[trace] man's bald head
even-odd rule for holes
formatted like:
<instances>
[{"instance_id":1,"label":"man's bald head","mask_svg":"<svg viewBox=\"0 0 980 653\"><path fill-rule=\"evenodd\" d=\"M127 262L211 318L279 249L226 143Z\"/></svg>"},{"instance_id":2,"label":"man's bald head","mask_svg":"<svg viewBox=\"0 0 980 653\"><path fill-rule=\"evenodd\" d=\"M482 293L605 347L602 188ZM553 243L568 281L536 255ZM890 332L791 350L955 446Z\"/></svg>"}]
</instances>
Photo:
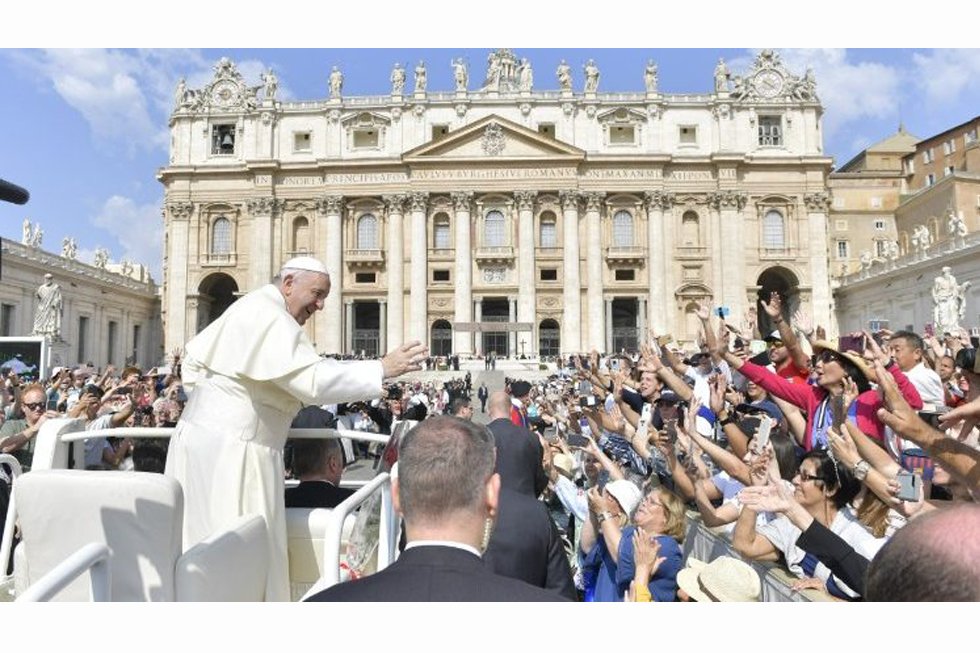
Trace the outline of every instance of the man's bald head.
<instances>
[{"instance_id":1,"label":"man's bald head","mask_svg":"<svg viewBox=\"0 0 980 653\"><path fill-rule=\"evenodd\" d=\"M490 419L509 418L512 404L511 398L505 391L498 391L491 394L488 401Z\"/></svg>"},{"instance_id":2,"label":"man's bald head","mask_svg":"<svg viewBox=\"0 0 980 653\"><path fill-rule=\"evenodd\" d=\"M980 505L963 503L949 508L940 509L915 519L896 533L890 541L883 546L869 567L865 595L868 601L980 601Z\"/></svg>"}]
</instances>

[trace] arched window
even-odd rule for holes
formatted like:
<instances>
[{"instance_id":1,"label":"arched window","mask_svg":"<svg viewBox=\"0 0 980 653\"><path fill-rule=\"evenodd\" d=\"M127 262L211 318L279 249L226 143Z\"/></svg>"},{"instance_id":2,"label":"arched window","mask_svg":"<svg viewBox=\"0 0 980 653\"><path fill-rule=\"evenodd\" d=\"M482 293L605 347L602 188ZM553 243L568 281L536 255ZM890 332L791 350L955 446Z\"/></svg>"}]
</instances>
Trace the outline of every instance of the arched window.
<instances>
[{"instance_id":1,"label":"arched window","mask_svg":"<svg viewBox=\"0 0 980 653\"><path fill-rule=\"evenodd\" d=\"M700 241L699 218L696 212L692 211L688 211L683 214L682 221L682 245L695 247L700 245Z\"/></svg>"},{"instance_id":2,"label":"arched window","mask_svg":"<svg viewBox=\"0 0 980 653\"><path fill-rule=\"evenodd\" d=\"M613 219L613 247L630 247L634 245L634 228L633 217L631 213L624 210L620 210L615 213Z\"/></svg>"},{"instance_id":3,"label":"arched window","mask_svg":"<svg viewBox=\"0 0 980 653\"><path fill-rule=\"evenodd\" d=\"M785 231L783 217L779 211L774 210L770 210L765 213L762 227L763 247L767 249L781 249L785 248Z\"/></svg>"},{"instance_id":4,"label":"arched window","mask_svg":"<svg viewBox=\"0 0 980 653\"><path fill-rule=\"evenodd\" d=\"M293 223L293 245L292 250L296 253L306 253L310 252L310 243L309 220L305 217L296 217Z\"/></svg>"},{"instance_id":5,"label":"arched window","mask_svg":"<svg viewBox=\"0 0 980 653\"><path fill-rule=\"evenodd\" d=\"M554 248L558 246L557 239L557 222L555 214L549 210L541 214L540 221L540 231L539 235L540 247L545 248Z\"/></svg>"},{"instance_id":6,"label":"arched window","mask_svg":"<svg viewBox=\"0 0 980 653\"><path fill-rule=\"evenodd\" d=\"M450 221L448 215L440 213L434 217L433 244L434 248L439 249L446 249L451 248L450 239Z\"/></svg>"},{"instance_id":7,"label":"arched window","mask_svg":"<svg viewBox=\"0 0 980 653\"><path fill-rule=\"evenodd\" d=\"M358 219L357 226L357 249L378 249L378 225L377 218L371 214L365 214Z\"/></svg>"},{"instance_id":8,"label":"arched window","mask_svg":"<svg viewBox=\"0 0 980 653\"><path fill-rule=\"evenodd\" d=\"M213 221L212 228L211 254L216 255L226 255L232 253L232 235L231 222L225 216L220 216Z\"/></svg>"},{"instance_id":9,"label":"arched window","mask_svg":"<svg viewBox=\"0 0 980 653\"><path fill-rule=\"evenodd\" d=\"M505 245L504 215L499 211L493 210L486 213L484 224L484 247L501 247Z\"/></svg>"}]
</instances>

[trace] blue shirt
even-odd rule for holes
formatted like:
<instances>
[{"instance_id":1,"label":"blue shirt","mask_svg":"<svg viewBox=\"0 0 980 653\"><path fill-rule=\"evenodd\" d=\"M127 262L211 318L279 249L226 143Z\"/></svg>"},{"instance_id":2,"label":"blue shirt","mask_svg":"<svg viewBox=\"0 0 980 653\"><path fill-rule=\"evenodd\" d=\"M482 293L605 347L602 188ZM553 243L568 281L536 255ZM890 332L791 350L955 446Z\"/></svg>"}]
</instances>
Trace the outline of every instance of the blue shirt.
<instances>
[{"instance_id":1,"label":"blue shirt","mask_svg":"<svg viewBox=\"0 0 980 653\"><path fill-rule=\"evenodd\" d=\"M624 594L628 589L635 572L634 553L632 540L635 526L628 526L623 529L618 552L619 565L614 561L607 547L603 537L599 536L597 543L585 558L582 564L583 573L588 577L590 573L594 574L594 602L622 602ZM659 556L666 558L651 579L648 587L654 600L658 602L671 602L675 600L677 587L676 576L683 566L683 554L679 545L671 536L662 535L657 537L660 547Z\"/></svg>"}]
</instances>

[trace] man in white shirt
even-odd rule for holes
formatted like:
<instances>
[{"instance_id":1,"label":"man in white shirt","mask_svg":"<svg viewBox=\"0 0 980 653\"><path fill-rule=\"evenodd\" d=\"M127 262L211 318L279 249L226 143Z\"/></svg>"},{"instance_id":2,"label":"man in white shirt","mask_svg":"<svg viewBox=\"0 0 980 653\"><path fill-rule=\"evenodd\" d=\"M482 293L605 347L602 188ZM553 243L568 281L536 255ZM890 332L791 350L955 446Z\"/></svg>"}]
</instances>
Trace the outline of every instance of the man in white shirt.
<instances>
[{"instance_id":1,"label":"man in white shirt","mask_svg":"<svg viewBox=\"0 0 980 653\"><path fill-rule=\"evenodd\" d=\"M320 358L302 327L310 316L322 309L331 285L325 265L313 257L298 257L286 262L273 282L239 299L216 320L187 344L182 376L185 387L193 389L171 440L165 472L182 483L185 501L183 543L186 550L241 515L260 514L266 518L269 541L269 568L265 600L290 600L285 517L283 447L291 421L302 406L370 399L382 395L382 380L419 369L427 349L417 341L403 345L379 361L345 362Z\"/></svg>"},{"instance_id":2,"label":"man in white shirt","mask_svg":"<svg viewBox=\"0 0 980 653\"><path fill-rule=\"evenodd\" d=\"M932 404L938 406L946 405L942 381L937 372L924 364L923 359L924 342L920 336L912 332L906 331L898 331L891 336L888 345L891 354L902 371L916 388L924 404Z\"/></svg>"}]
</instances>

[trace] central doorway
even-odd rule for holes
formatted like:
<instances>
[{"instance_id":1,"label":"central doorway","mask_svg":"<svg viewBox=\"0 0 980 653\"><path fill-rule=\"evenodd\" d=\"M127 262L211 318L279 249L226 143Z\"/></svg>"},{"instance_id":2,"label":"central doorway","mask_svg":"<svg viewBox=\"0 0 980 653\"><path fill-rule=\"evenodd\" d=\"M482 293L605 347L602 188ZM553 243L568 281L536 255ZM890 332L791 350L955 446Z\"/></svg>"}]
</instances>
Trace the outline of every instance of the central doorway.
<instances>
[{"instance_id":1,"label":"central doorway","mask_svg":"<svg viewBox=\"0 0 980 653\"><path fill-rule=\"evenodd\" d=\"M638 351L639 334L638 323L638 300L634 298L617 298L612 300L612 349L612 353L619 352L625 349L628 352Z\"/></svg>"},{"instance_id":2,"label":"central doorway","mask_svg":"<svg viewBox=\"0 0 980 653\"><path fill-rule=\"evenodd\" d=\"M353 307L354 315L353 319L354 325L352 349L354 353L364 352L367 357L374 357L384 353L379 351L380 325L380 305L376 302L354 302Z\"/></svg>"},{"instance_id":3,"label":"central doorway","mask_svg":"<svg viewBox=\"0 0 980 653\"><path fill-rule=\"evenodd\" d=\"M482 350L484 354L495 352L498 357L510 357L508 332L504 329L497 331L492 331L493 326L485 323L498 323L505 324L510 321L509 304L507 298L486 298L482 300L481 312L483 325L482 338Z\"/></svg>"}]
</instances>

